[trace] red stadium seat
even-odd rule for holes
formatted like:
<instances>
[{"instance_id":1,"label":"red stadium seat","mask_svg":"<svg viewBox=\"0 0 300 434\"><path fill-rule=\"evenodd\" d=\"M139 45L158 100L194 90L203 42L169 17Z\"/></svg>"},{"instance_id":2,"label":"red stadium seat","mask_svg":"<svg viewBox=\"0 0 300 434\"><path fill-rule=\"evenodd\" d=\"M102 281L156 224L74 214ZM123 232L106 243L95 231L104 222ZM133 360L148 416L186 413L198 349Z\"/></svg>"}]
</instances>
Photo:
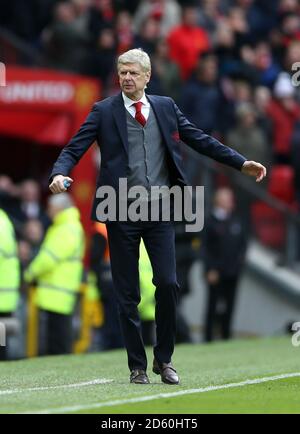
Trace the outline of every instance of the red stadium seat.
<instances>
[{"instance_id":1,"label":"red stadium seat","mask_svg":"<svg viewBox=\"0 0 300 434\"><path fill-rule=\"evenodd\" d=\"M294 169L287 165L276 165L272 167L270 172L268 190L271 195L288 204L291 205L294 203L295 199L294 173Z\"/></svg>"},{"instance_id":2,"label":"red stadium seat","mask_svg":"<svg viewBox=\"0 0 300 434\"><path fill-rule=\"evenodd\" d=\"M263 202L257 201L252 205L251 212L254 232L260 242L266 246L273 248L280 249L284 246L286 237L286 228L285 217L281 212L274 209L269 206Z\"/></svg>"}]
</instances>

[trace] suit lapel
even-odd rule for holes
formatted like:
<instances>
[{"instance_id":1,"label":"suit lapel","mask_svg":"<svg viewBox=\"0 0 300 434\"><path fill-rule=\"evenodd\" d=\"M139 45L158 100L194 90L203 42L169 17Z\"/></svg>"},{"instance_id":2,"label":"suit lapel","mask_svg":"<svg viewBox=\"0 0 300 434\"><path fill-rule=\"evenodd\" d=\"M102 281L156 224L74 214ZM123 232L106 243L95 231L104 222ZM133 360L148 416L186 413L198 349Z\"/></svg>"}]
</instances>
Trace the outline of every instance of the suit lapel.
<instances>
[{"instance_id":1,"label":"suit lapel","mask_svg":"<svg viewBox=\"0 0 300 434\"><path fill-rule=\"evenodd\" d=\"M156 116L156 119L158 123L160 130L163 136L164 140L168 147L169 147L169 142L170 138L168 133L167 132L165 126L166 121L167 123L167 117L163 107L161 101L158 103L154 97L150 95L146 95L154 112Z\"/></svg>"},{"instance_id":2,"label":"suit lapel","mask_svg":"<svg viewBox=\"0 0 300 434\"><path fill-rule=\"evenodd\" d=\"M122 92L121 94L117 95L115 100L113 104L113 115L123 144L126 152L128 155L128 135L127 130L126 111L123 100L122 96Z\"/></svg>"},{"instance_id":3,"label":"suit lapel","mask_svg":"<svg viewBox=\"0 0 300 434\"><path fill-rule=\"evenodd\" d=\"M171 157L173 161L185 183L187 183L185 180L184 171L181 169L179 160L181 160L181 157L179 157L179 150L176 151L176 146L172 145L171 135L170 135L166 126L170 123L167 111L164 107L162 98L158 100L154 97L156 96L146 95L156 116L157 121L162 135L167 148L168 148Z\"/></svg>"}]
</instances>

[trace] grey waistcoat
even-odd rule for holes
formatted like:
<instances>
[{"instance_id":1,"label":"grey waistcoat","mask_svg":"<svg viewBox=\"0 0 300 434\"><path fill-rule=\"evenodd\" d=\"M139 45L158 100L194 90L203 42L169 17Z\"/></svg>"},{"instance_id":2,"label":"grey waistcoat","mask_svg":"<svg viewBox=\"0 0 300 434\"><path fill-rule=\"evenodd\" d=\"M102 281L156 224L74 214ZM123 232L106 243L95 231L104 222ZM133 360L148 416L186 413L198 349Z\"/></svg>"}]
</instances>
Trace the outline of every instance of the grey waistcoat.
<instances>
[{"instance_id":1,"label":"grey waistcoat","mask_svg":"<svg viewBox=\"0 0 300 434\"><path fill-rule=\"evenodd\" d=\"M166 151L160 131L152 108L150 108L150 112L144 129L126 109L127 121L129 159L128 170L128 188L138 185L145 187L149 192L151 186L166 186L170 187L169 175L166 158Z\"/></svg>"}]
</instances>

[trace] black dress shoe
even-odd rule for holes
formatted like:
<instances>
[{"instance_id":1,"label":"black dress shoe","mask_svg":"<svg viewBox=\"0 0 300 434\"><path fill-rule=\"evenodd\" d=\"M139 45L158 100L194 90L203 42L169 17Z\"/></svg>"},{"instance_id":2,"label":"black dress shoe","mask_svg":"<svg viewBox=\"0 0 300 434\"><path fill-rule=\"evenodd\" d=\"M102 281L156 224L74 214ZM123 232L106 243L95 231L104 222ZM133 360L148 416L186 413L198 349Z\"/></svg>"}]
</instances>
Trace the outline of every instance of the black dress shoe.
<instances>
[{"instance_id":1,"label":"black dress shoe","mask_svg":"<svg viewBox=\"0 0 300 434\"><path fill-rule=\"evenodd\" d=\"M130 383L141 384L149 384L150 382L145 370L135 369L131 371L130 379Z\"/></svg>"},{"instance_id":2,"label":"black dress shoe","mask_svg":"<svg viewBox=\"0 0 300 434\"><path fill-rule=\"evenodd\" d=\"M170 384L179 384L179 378L175 369L172 365L172 363L165 363L159 364L154 358L153 365L153 372L158 375L161 375L161 379L163 383Z\"/></svg>"}]
</instances>

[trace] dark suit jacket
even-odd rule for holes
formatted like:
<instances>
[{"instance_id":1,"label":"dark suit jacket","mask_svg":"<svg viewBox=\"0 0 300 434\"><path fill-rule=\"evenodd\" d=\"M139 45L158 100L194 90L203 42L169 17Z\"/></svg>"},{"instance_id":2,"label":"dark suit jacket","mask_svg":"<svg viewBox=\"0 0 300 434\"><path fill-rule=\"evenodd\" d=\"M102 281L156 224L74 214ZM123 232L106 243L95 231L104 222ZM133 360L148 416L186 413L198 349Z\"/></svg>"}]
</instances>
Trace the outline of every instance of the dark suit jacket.
<instances>
[{"instance_id":1,"label":"dark suit jacket","mask_svg":"<svg viewBox=\"0 0 300 434\"><path fill-rule=\"evenodd\" d=\"M126 178L128 174L128 141L127 132L126 113L121 92L116 96L110 97L94 104L92 110L79 130L60 154L54 166L50 176L50 180L57 174L68 175L72 169L96 139L101 150L101 167L96 186L108 185L114 187L118 191L119 178ZM207 135L187 120L171 98L161 96L147 95L161 131L164 143L166 147L171 184L183 186L187 183L179 144L181 140L198 152L236 169L240 170L246 159L234 150L222 144L212 137ZM99 199L94 198L92 217L96 221L95 212Z\"/></svg>"},{"instance_id":2,"label":"dark suit jacket","mask_svg":"<svg viewBox=\"0 0 300 434\"><path fill-rule=\"evenodd\" d=\"M206 222L206 223L202 241L202 252L205 269L206 271L213 270L219 271L221 277L236 277L241 273L245 258L248 234L244 227L242 222L238 215L233 214L224 220L220 220L212 213Z\"/></svg>"}]
</instances>

